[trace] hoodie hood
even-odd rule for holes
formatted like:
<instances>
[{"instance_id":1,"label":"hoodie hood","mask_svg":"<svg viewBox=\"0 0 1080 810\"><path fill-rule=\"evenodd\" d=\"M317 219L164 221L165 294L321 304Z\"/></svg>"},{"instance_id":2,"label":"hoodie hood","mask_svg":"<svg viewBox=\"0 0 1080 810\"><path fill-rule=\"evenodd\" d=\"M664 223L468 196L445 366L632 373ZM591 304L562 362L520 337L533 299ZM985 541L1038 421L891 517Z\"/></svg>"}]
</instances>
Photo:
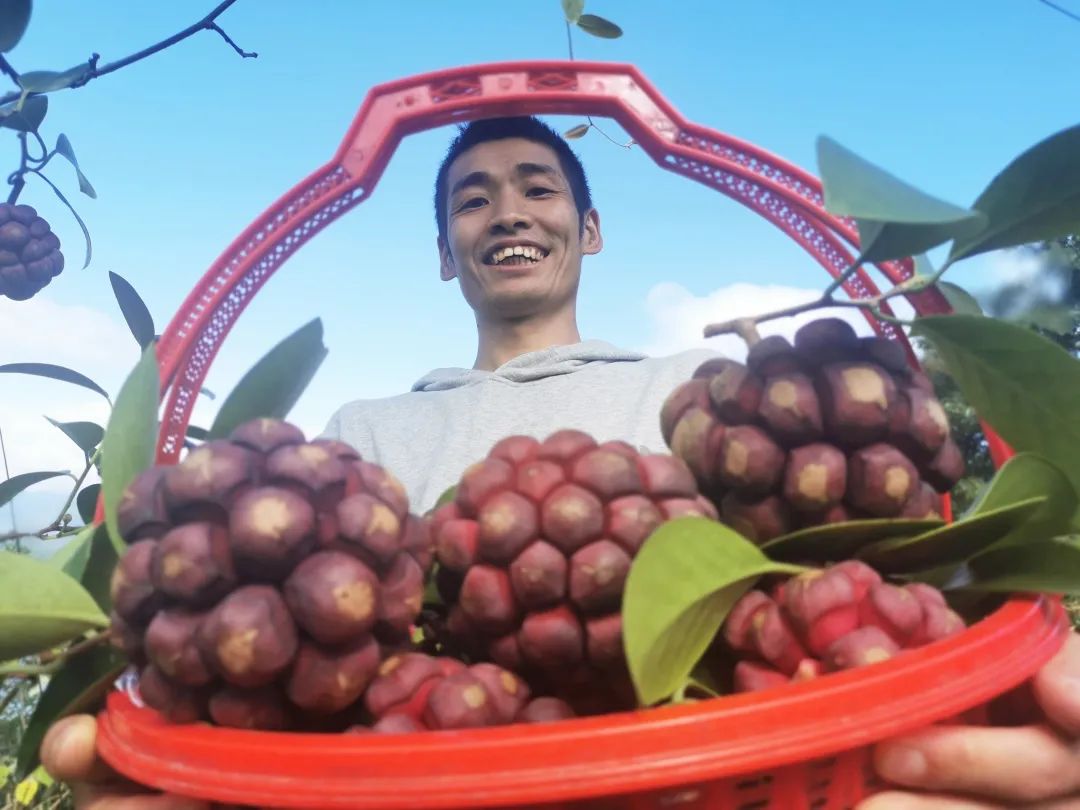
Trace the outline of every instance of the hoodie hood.
<instances>
[{"instance_id":1,"label":"hoodie hood","mask_svg":"<svg viewBox=\"0 0 1080 810\"><path fill-rule=\"evenodd\" d=\"M620 349L609 343L598 340L589 340L569 345L555 346L519 355L493 371L459 368L442 368L433 370L413 384L412 391L440 391L476 384L492 379L499 379L513 383L526 383L571 373L593 363L640 361L648 356L640 352Z\"/></svg>"}]
</instances>

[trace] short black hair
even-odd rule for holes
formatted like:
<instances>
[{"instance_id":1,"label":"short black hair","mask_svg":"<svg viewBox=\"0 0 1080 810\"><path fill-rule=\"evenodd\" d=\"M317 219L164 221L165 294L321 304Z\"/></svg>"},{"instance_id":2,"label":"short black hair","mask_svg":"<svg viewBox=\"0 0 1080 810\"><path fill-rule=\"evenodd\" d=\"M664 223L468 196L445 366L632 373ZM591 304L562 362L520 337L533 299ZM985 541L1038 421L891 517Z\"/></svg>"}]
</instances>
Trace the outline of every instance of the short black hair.
<instances>
[{"instance_id":1,"label":"short black hair","mask_svg":"<svg viewBox=\"0 0 1080 810\"><path fill-rule=\"evenodd\" d=\"M592 208L591 194L583 165L564 139L552 128L533 116L522 116L481 119L473 121L459 128L458 134L450 144L438 171L434 195L434 207L439 236L445 240L447 233L447 179L450 166L456 158L469 149L481 143L511 138L520 138L548 146L557 154L561 169L567 178L579 216L579 225L583 228L586 213Z\"/></svg>"}]
</instances>

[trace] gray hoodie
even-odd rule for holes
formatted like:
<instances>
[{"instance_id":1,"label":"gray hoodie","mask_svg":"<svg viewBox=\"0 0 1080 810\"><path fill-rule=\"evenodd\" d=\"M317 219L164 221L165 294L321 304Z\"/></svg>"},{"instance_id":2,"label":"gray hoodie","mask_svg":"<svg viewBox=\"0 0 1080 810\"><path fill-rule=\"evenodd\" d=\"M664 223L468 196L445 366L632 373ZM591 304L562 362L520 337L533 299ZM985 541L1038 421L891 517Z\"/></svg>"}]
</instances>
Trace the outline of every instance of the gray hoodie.
<instances>
[{"instance_id":1,"label":"gray hoodie","mask_svg":"<svg viewBox=\"0 0 1080 810\"><path fill-rule=\"evenodd\" d=\"M668 452L660 432L659 412L665 398L703 362L718 355L704 348L656 358L594 340L522 354L493 371L458 368L435 369L416 382L409 393L381 399L353 401L338 409L321 436L343 440L357 449L364 458L388 469L405 484L413 512L425 512L467 467L483 458L495 443L508 435L523 434L542 439L563 427L584 430L599 441L622 439L647 452Z\"/></svg>"}]
</instances>

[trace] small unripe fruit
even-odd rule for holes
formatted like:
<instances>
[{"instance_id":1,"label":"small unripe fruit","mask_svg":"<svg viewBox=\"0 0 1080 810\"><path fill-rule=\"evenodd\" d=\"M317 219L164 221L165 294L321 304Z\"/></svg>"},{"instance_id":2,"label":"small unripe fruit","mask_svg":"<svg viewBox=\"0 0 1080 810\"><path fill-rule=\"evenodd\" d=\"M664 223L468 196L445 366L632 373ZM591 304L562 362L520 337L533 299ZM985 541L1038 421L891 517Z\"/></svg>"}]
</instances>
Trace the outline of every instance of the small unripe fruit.
<instances>
[{"instance_id":1,"label":"small unripe fruit","mask_svg":"<svg viewBox=\"0 0 1080 810\"><path fill-rule=\"evenodd\" d=\"M767 665L749 661L739 661L736 665L734 671L734 688L736 692L747 692L762 691L784 685L790 682L789 676Z\"/></svg>"},{"instance_id":2,"label":"small unripe fruit","mask_svg":"<svg viewBox=\"0 0 1080 810\"><path fill-rule=\"evenodd\" d=\"M944 443L932 460L922 468L923 477L940 493L948 492L963 476L965 471L965 463L963 454L956 442L950 437Z\"/></svg>"},{"instance_id":3,"label":"small unripe fruit","mask_svg":"<svg viewBox=\"0 0 1080 810\"><path fill-rule=\"evenodd\" d=\"M498 716L483 682L473 672L461 671L441 679L431 690L423 718L426 726L433 729L457 729L487 727L497 723Z\"/></svg>"},{"instance_id":4,"label":"small unripe fruit","mask_svg":"<svg viewBox=\"0 0 1080 810\"><path fill-rule=\"evenodd\" d=\"M687 411L692 407L709 411L709 380L713 375L711 373L701 378L697 377L695 371L695 378L679 385L666 399L662 407L660 418L662 436L666 445L671 446L675 429L677 425Z\"/></svg>"},{"instance_id":5,"label":"small unripe fruit","mask_svg":"<svg viewBox=\"0 0 1080 810\"><path fill-rule=\"evenodd\" d=\"M801 371L802 363L790 342L784 336L774 335L764 337L748 349L746 366L754 373L763 377Z\"/></svg>"},{"instance_id":6,"label":"small unripe fruit","mask_svg":"<svg viewBox=\"0 0 1080 810\"><path fill-rule=\"evenodd\" d=\"M810 322L797 329L794 338L794 347L797 354L807 362L820 365L853 359L860 353L860 342L855 330L847 321L837 318L822 318Z\"/></svg>"},{"instance_id":7,"label":"small unripe fruit","mask_svg":"<svg viewBox=\"0 0 1080 810\"><path fill-rule=\"evenodd\" d=\"M547 540L567 554L571 554L590 540L598 538L603 530L603 505L596 495L577 485L565 483L552 491L545 500L541 510L541 533Z\"/></svg>"},{"instance_id":8,"label":"small unripe fruit","mask_svg":"<svg viewBox=\"0 0 1080 810\"><path fill-rule=\"evenodd\" d=\"M630 556L617 545L609 540L599 540L585 546L575 553L570 560L569 589L571 601L582 611L590 615L618 609L631 561Z\"/></svg>"},{"instance_id":9,"label":"small unripe fruit","mask_svg":"<svg viewBox=\"0 0 1080 810\"><path fill-rule=\"evenodd\" d=\"M900 651L900 647L880 628L872 626L866 626L853 630L833 643L823 655L823 659L829 671L838 671L881 662L892 658Z\"/></svg>"},{"instance_id":10,"label":"small unripe fruit","mask_svg":"<svg viewBox=\"0 0 1080 810\"><path fill-rule=\"evenodd\" d=\"M259 454L224 440L216 440L207 442L193 450L164 476L163 485L164 500L173 523L178 524L195 521L211 521L223 526L227 525L228 512L236 498L257 479Z\"/></svg>"},{"instance_id":11,"label":"small unripe fruit","mask_svg":"<svg viewBox=\"0 0 1080 810\"><path fill-rule=\"evenodd\" d=\"M152 664L140 671L138 686L139 694L144 703L159 712L172 723L184 724L198 722L204 718L206 711L206 699L202 692L179 684L171 680Z\"/></svg>"},{"instance_id":12,"label":"small unripe fruit","mask_svg":"<svg viewBox=\"0 0 1080 810\"><path fill-rule=\"evenodd\" d=\"M479 527L478 542L478 552L482 560L493 563L508 563L537 535L538 518L537 509L533 502L516 492L505 491L490 496L477 512L477 522Z\"/></svg>"},{"instance_id":13,"label":"small unripe fruit","mask_svg":"<svg viewBox=\"0 0 1080 810\"><path fill-rule=\"evenodd\" d=\"M170 526L164 503L163 488L163 479L169 468L162 466L153 466L139 473L124 491L117 510L117 518L121 535L129 545L147 539L158 539L167 532Z\"/></svg>"},{"instance_id":14,"label":"small unripe fruit","mask_svg":"<svg viewBox=\"0 0 1080 810\"><path fill-rule=\"evenodd\" d=\"M515 674L501 667L488 663L479 663L471 666L468 671L484 685L496 716L496 721L501 724L513 722L518 714L523 710L531 695L529 688L522 679Z\"/></svg>"},{"instance_id":15,"label":"small unripe fruit","mask_svg":"<svg viewBox=\"0 0 1080 810\"><path fill-rule=\"evenodd\" d=\"M890 441L916 462L932 459L941 448L949 436L949 425L947 415L937 398L917 388L909 387L900 392L897 403L899 416L894 418L890 430Z\"/></svg>"},{"instance_id":16,"label":"small unripe fruit","mask_svg":"<svg viewBox=\"0 0 1080 810\"><path fill-rule=\"evenodd\" d=\"M928 482L923 481L902 508L898 517L909 519L942 519L941 504L941 497Z\"/></svg>"},{"instance_id":17,"label":"small unripe fruit","mask_svg":"<svg viewBox=\"0 0 1080 810\"><path fill-rule=\"evenodd\" d=\"M900 341L875 336L860 338L859 342L862 358L883 368L895 375L905 378L911 377L912 369L908 362L908 356Z\"/></svg>"},{"instance_id":18,"label":"small unripe fruit","mask_svg":"<svg viewBox=\"0 0 1080 810\"><path fill-rule=\"evenodd\" d=\"M379 667L375 676L364 694L364 705L372 716L381 717L397 714L404 714L418 719L426 702L427 692L443 671L436 660L420 653L403 653L387 658Z\"/></svg>"},{"instance_id":19,"label":"small unripe fruit","mask_svg":"<svg viewBox=\"0 0 1080 810\"><path fill-rule=\"evenodd\" d=\"M572 611L564 605L548 611L531 613L523 621L518 636L518 640L523 658L532 665L546 669L557 669L563 666L572 666L581 663L584 657L584 635L579 621Z\"/></svg>"},{"instance_id":20,"label":"small unripe fruit","mask_svg":"<svg viewBox=\"0 0 1080 810\"><path fill-rule=\"evenodd\" d=\"M540 504L555 487L565 482L566 477L562 467L554 462L546 460L533 460L525 463L517 470L516 481L517 491L536 504Z\"/></svg>"},{"instance_id":21,"label":"small unripe fruit","mask_svg":"<svg viewBox=\"0 0 1080 810\"><path fill-rule=\"evenodd\" d=\"M243 689L236 687L227 686L214 693L209 699L209 715L216 725L253 730L270 731L285 730L289 725L289 713L279 689L271 686L254 689Z\"/></svg>"},{"instance_id":22,"label":"small unripe fruit","mask_svg":"<svg viewBox=\"0 0 1080 810\"><path fill-rule=\"evenodd\" d=\"M374 569L379 569L389 564L400 550L401 520L385 503L366 493L356 493L345 497L336 506L340 547L357 556Z\"/></svg>"},{"instance_id":23,"label":"small unripe fruit","mask_svg":"<svg viewBox=\"0 0 1080 810\"><path fill-rule=\"evenodd\" d=\"M564 598L567 591L567 559L561 551L543 540L537 540L522 552L509 567L511 582L516 599L526 610L530 610L548 607L557 603Z\"/></svg>"},{"instance_id":24,"label":"small unripe fruit","mask_svg":"<svg viewBox=\"0 0 1080 810\"><path fill-rule=\"evenodd\" d=\"M702 487L711 488L716 484L716 469L726 429L709 410L695 406L685 412L675 427L671 439L668 443L675 456L683 460L690 469L695 479Z\"/></svg>"},{"instance_id":25,"label":"small unripe fruit","mask_svg":"<svg viewBox=\"0 0 1080 810\"><path fill-rule=\"evenodd\" d=\"M473 567L466 573L459 597L460 606L472 624L489 634L500 634L513 628L519 616L519 609L514 597L509 576L501 569L486 565L478 565Z\"/></svg>"},{"instance_id":26,"label":"small unripe fruit","mask_svg":"<svg viewBox=\"0 0 1080 810\"><path fill-rule=\"evenodd\" d=\"M532 723L554 722L575 717L576 715L570 705L561 699L550 697L537 697L530 701L519 713L515 719L517 722Z\"/></svg>"},{"instance_id":27,"label":"small unripe fruit","mask_svg":"<svg viewBox=\"0 0 1080 810\"><path fill-rule=\"evenodd\" d=\"M653 501L644 496L634 495L613 500L607 506L607 532L611 539L618 543L630 554L635 554L647 538L663 521L664 517Z\"/></svg>"},{"instance_id":28,"label":"small unripe fruit","mask_svg":"<svg viewBox=\"0 0 1080 810\"><path fill-rule=\"evenodd\" d=\"M399 554L395 561L382 577L376 633L380 640L388 642L404 641L408 638L411 625L422 609L425 586L425 576L418 563L409 554Z\"/></svg>"},{"instance_id":29,"label":"small unripe fruit","mask_svg":"<svg viewBox=\"0 0 1080 810\"><path fill-rule=\"evenodd\" d=\"M269 453L281 446L305 443L305 436L299 428L282 420L270 418L250 419L237 427L229 434L229 440L243 447L265 454Z\"/></svg>"}]
</instances>

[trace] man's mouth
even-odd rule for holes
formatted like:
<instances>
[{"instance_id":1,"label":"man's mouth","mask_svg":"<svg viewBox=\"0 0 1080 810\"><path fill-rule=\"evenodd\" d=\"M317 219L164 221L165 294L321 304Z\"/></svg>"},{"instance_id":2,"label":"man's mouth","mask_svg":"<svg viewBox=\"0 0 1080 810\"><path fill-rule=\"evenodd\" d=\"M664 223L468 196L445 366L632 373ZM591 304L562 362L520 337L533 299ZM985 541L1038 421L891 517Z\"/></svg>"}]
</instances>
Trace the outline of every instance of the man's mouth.
<instances>
[{"instance_id":1,"label":"man's mouth","mask_svg":"<svg viewBox=\"0 0 1080 810\"><path fill-rule=\"evenodd\" d=\"M547 256L549 252L534 246L523 246L519 245L497 249L488 253L483 260L485 264L496 266L507 267L525 266L537 263Z\"/></svg>"}]
</instances>

